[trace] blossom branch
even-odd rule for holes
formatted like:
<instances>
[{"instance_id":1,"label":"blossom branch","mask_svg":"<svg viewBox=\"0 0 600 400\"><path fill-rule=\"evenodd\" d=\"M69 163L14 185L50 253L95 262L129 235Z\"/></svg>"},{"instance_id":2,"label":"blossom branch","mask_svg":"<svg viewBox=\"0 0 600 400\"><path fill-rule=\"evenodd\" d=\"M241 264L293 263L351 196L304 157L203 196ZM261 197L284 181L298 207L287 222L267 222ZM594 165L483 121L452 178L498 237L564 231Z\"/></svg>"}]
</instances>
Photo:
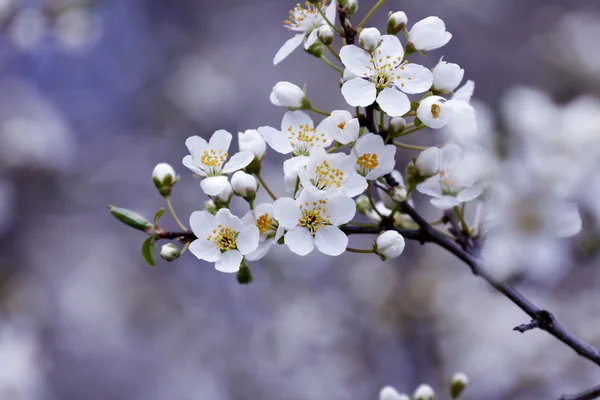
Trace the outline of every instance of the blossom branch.
<instances>
[{"instance_id":1,"label":"blossom branch","mask_svg":"<svg viewBox=\"0 0 600 400\"><path fill-rule=\"evenodd\" d=\"M578 394L572 395L564 395L558 400L590 400L595 399L600 397L600 385L599 385Z\"/></svg>"}]
</instances>

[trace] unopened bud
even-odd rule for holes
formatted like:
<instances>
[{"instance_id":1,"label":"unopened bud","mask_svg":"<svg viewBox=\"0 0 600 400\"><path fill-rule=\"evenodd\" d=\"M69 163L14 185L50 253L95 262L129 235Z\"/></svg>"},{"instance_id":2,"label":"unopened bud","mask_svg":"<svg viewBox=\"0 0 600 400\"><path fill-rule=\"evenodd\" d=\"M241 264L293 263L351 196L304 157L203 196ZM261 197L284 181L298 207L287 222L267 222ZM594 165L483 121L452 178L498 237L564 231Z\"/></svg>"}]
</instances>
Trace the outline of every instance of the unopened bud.
<instances>
[{"instance_id":1,"label":"unopened bud","mask_svg":"<svg viewBox=\"0 0 600 400\"><path fill-rule=\"evenodd\" d=\"M233 195L232 185L228 182L227 183L227 184L223 190L220 193L213 197L214 202L217 208L218 209L226 207L228 207L230 201Z\"/></svg>"},{"instance_id":2,"label":"unopened bud","mask_svg":"<svg viewBox=\"0 0 600 400\"><path fill-rule=\"evenodd\" d=\"M262 135L255 129L251 129L244 132L238 132L238 139L239 147L240 151L251 151L259 161L265 156L267 146L265 141Z\"/></svg>"},{"instance_id":3,"label":"unopened bud","mask_svg":"<svg viewBox=\"0 0 600 400\"><path fill-rule=\"evenodd\" d=\"M169 262L179 258L179 257L181 253L179 248L175 245L171 243L167 243L161 247L160 254L161 257L165 260Z\"/></svg>"},{"instance_id":4,"label":"unopened bud","mask_svg":"<svg viewBox=\"0 0 600 400\"><path fill-rule=\"evenodd\" d=\"M415 164L420 176L424 178L429 177L435 175L439 173L441 160L441 150L436 147L430 147L420 153L417 158Z\"/></svg>"},{"instance_id":5,"label":"unopened bud","mask_svg":"<svg viewBox=\"0 0 600 400\"><path fill-rule=\"evenodd\" d=\"M435 395L434 391L432 387L426 384L420 384L422 385L418 386L413 395L414 400L433 400L435 399Z\"/></svg>"},{"instance_id":6,"label":"unopened bud","mask_svg":"<svg viewBox=\"0 0 600 400\"><path fill-rule=\"evenodd\" d=\"M329 25L322 25L317 31L317 35L320 41L325 45L329 45L333 43L334 37L334 33L332 29Z\"/></svg>"},{"instance_id":7,"label":"unopened bud","mask_svg":"<svg viewBox=\"0 0 600 400\"><path fill-rule=\"evenodd\" d=\"M405 241L402 235L396 231L392 230L388 230L379 235L374 244L374 250L380 257L384 262L385 260L395 258L401 255L405 247Z\"/></svg>"},{"instance_id":8,"label":"unopened bud","mask_svg":"<svg viewBox=\"0 0 600 400\"><path fill-rule=\"evenodd\" d=\"M159 192L163 196L169 196L171 193L172 187L178 182L179 178L171 165L166 163L158 163L155 167L152 173L152 179L155 185Z\"/></svg>"},{"instance_id":9,"label":"unopened bud","mask_svg":"<svg viewBox=\"0 0 600 400\"><path fill-rule=\"evenodd\" d=\"M373 51L380 46L382 40L381 35L378 29L374 28L365 28L360 32L359 37L359 45L364 49L369 52Z\"/></svg>"},{"instance_id":10,"label":"unopened bud","mask_svg":"<svg viewBox=\"0 0 600 400\"><path fill-rule=\"evenodd\" d=\"M468 385L468 377L463 373L456 373L450 378L450 382L449 382L451 398L456 400Z\"/></svg>"},{"instance_id":11,"label":"unopened bud","mask_svg":"<svg viewBox=\"0 0 600 400\"><path fill-rule=\"evenodd\" d=\"M392 136L396 135L402 132L406 126L406 121L404 118L400 117L392 117L389 121L388 129L388 133Z\"/></svg>"},{"instance_id":12,"label":"unopened bud","mask_svg":"<svg viewBox=\"0 0 600 400\"><path fill-rule=\"evenodd\" d=\"M286 107L292 110L302 108L306 98L304 91L296 85L285 81L280 81L274 86L270 96L270 100L274 105Z\"/></svg>"},{"instance_id":13,"label":"unopened bud","mask_svg":"<svg viewBox=\"0 0 600 400\"><path fill-rule=\"evenodd\" d=\"M366 195L362 194L355 199L356 207L356 208L359 213L363 215L368 215L371 211L372 213L373 209L371 205L371 203Z\"/></svg>"},{"instance_id":14,"label":"unopened bud","mask_svg":"<svg viewBox=\"0 0 600 400\"><path fill-rule=\"evenodd\" d=\"M358 0L347 0L346 3L347 3L346 8L348 16L350 17L354 15L358 9Z\"/></svg>"},{"instance_id":15,"label":"unopened bud","mask_svg":"<svg viewBox=\"0 0 600 400\"><path fill-rule=\"evenodd\" d=\"M256 196L256 192L258 189L258 183L255 177L242 171L238 171L233 174L231 181L231 186L235 194L249 201L253 201Z\"/></svg>"},{"instance_id":16,"label":"unopened bud","mask_svg":"<svg viewBox=\"0 0 600 400\"><path fill-rule=\"evenodd\" d=\"M204 202L204 209L211 214L214 215L217 213L218 209L215 203L212 199L210 199Z\"/></svg>"},{"instance_id":17,"label":"unopened bud","mask_svg":"<svg viewBox=\"0 0 600 400\"><path fill-rule=\"evenodd\" d=\"M315 43L309 47L310 48L303 50L309 54L313 55L315 57L320 58L322 57L324 52L323 48L323 44L319 41L315 41Z\"/></svg>"},{"instance_id":18,"label":"unopened bud","mask_svg":"<svg viewBox=\"0 0 600 400\"><path fill-rule=\"evenodd\" d=\"M391 35L395 35L405 28L407 23L407 18L406 14L402 11L396 11L398 12L390 13L388 18L387 33Z\"/></svg>"},{"instance_id":19,"label":"unopened bud","mask_svg":"<svg viewBox=\"0 0 600 400\"><path fill-rule=\"evenodd\" d=\"M464 77L464 70L458 65L454 63L449 63L441 59L432 71L433 77L433 86L438 92L445 93L450 93L456 89Z\"/></svg>"},{"instance_id":20,"label":"unopened bud","mask_svg":"<svg viewBox=\"0 0 600 400\"><path fill-rule=\"evenodd\" d=\"M380 390L379 395L379 400L410 400L410 397L407 395L398 393L396 389L390 386L385 386Z\"/></svg>"}]
</instances>

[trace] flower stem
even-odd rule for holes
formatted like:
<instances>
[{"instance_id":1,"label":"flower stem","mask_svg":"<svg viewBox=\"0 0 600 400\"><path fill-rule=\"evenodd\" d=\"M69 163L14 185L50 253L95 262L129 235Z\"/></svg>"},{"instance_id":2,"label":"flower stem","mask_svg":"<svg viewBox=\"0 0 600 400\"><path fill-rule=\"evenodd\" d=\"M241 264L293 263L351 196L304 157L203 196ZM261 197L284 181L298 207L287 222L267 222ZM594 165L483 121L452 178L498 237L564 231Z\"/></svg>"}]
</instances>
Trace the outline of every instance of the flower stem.
<instances>
[{"instance_id":1,"label":"flower stem","mask_svg":"<svg viewBox=\"0 0 600 400\"><path fill-rule=\"evenodd\" d=\"M370 192L369 191L371 185L369 182L369 186L368 186L366 191L365 192L367 196L371 206L378 216L382 219L386 218L379 212L379 211L376 207L374 201Z\"/></svg>"},{"instance_id":2,"label":"flower stem","mask_svg":"<svg viewBox=\"0 0 600 400\"><path fill-rule=\"evenodd\" d=\"M319 109L313 108L315 107L310 106L309 110L310 110L316 113L329 117L330 115L331 114L327 112Z\"/></svg>"},{"instance_id":3,"label":"flower stem","mask_svg":"<svg viewBox=\"0 0 600 400\"><path fill-rule=\"evenodd\" d=\"M182 223L177 216L170 200L170 196L166 196L164 197L167 208L172 217L177 224L182 230L187 232L187 228Z\"/></svg>"},{"instance_id":4,"label":"flower stem","mask_svg":"<svg viewBox=\"0 0 600 400\"><path fill-rule=\"evenodd\" d=\"M256 174L257 179L269 195L274 201L278 199L268 186L260 174Z\"/></svg>"},{"instance_id":5,"label":"flower stem","mask_svg":"<svg viewBox=\"0 0 600 400\"><path fill-rule=\"evenodd\" d=\"M394 146L401 148L407 149L409 150L422 151L426 149L426 147L412 145L399 142L392 142Z\"/></svg>"},{"instance_id":6,"label":"flower stem","mask_svg":"<svg viewBox=\"0 0 600 400\"><path fill-rule=\"evenodd\" d=\"M341 61L341 58L338 53L331 45L327 45L328 50L332 53L332 55L340 61Z\"/></svg>"},{"instance_id":7,"label":"flower stem","mask_svg":"<svg viewBox=\"0 0 600 400\"><path fill-rule=\"evenodd\" d=\"M358 29L362 27L377 10L384 2L386 0L379 0L371 9L367 14L359 23L356 28Z\"/></svg>"},{"instance_id":8,"label":"flower stem","mask_svg":"<svg viewBox=\"0 0 600 400\"><path fill-rule=\"evenodd\" d=\"M379 226L379 224L367 223L363 223L351 221L348 224L353 226L360 227L374 228Z\"/></svg>"},{"instance_id":9,"label":"flower stem","mask_svg":"<svg viewBox=\"0 0 600 400\"><path fill-rule=\"evenodd\" d=\"M322 10L320 6L317 5L316 8L321 16L330 27L339 34L343 34L344 32L338 28L327 18L325 14ZM334 5L329 5L332 6Z\"/></svg>"},{"instance_id":10,"label":"flower stem","mask_svg":"<svg viewBox=\"0 0 600 400\"><path fill-rule=\"evenodd\" d=\"M339 67L334 64L323 55L322 54L321 58L324 62L332 68L334 69L341 74L344 72L339 68Z\"/></svg>"},{"instance_id":11,"label":"flower stem","mask_svg":"<svg viewBox=\"0 0 600 400\"><path fill-rule=\"evenodd\" d=\"M464 202L461 207L454 207L455 214L458 216L459 220L461 223L463 231L470 237L471 233L468 225L464 217L465 206Z\"/></svg>"},{"instance_id":12,"label":"flower stem","mask_svg":"<svg viewBox=\"0 0 600 400\"><path fill-rule=\"evenodd\" d=\"M347 246L346 251L354 253L358 253L365 254L374 253L374 250L372 249L357 249L349 247L348 248Z\"/></svg>"},{"instance_id":13,"label":"flower stem","mask_svg":"<svg viewBox=\"0 0 600 400\"><path fill-rule=\"evenodd\" d=\"M417 127L414 127L414 125L410 125L406 126L410 129L406 129L402 132L394 136L397 137L405 136L407 135L415 132L425 128L426 127L424 124Z\"/></svg>"}]
</instances>

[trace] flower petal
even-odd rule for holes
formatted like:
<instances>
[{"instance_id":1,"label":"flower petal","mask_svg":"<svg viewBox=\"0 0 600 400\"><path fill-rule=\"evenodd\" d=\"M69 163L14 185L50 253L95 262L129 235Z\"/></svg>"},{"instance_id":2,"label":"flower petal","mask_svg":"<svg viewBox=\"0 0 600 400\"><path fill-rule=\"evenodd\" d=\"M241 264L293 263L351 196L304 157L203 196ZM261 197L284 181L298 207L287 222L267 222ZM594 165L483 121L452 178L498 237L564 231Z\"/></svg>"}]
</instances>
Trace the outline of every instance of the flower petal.
<instances>
[{"instance_id":1,"label":"flower petal","mask_svg":"<svg viewBox=\"0 0 600 400\"><path fill-rule=\"evenodd\" d=\"M404 56L404 50L402 45L400 41L397 36L391 35L382 35L381 37L382 41L380 46L375 50L383 60L389 60L394 67L400 65L402 60Z\"/></svg>"},{"instance_id":2,"label":"flower petal","mask_svg":"<svg viewBox=\"0 0 600 400\"><path fill-rule=\"evenodd\" d=\"M345 83L342 87L341 91L347 103L352 106L366 107L372 104L375 100L377 95L375 85L369 81L361 78L353 78Z\"/></svg>"},{"instance_id":3,"label":"flower petal","mask_svg":"<svg viewBox=\"0 0 600 400\"><path fill-rule=\"evenodd\" d=\"M251 261L256 261L262 259L268 252L271 248L273 244L273 240L265 240L267 241L260 242L256 250L255 250L250 253L245 255L246 260Z\"/></svg>"},{"instance_id":4,"label":"flower petal","mask_svg":"<svg viewBox=\"0 0 600 400\"><path fill-rule=\"evenodd\" d=\"M433 83L433 74L429 69L421 65L415 64L406 64L396 71L396 75L401 77L399 79L395 79L394 82L403 92L410 94L422 93L428 91L431 87Z\"/></svg>"},{"instance_id":5,"label":"flower petal","mask_svg":"<svg viewBox=\"0 0 600 400\"><path fill-rule=\"evenodd\" d=\"M318 39L317 33L318 29L313 29L310 33L306 39L304 46L304 47L307 51Z\"/></svg>"},{"instance_id":6,"label":"flower petal","mask_svg":"<svg viewBox=\"0 0 600 400\"><path fill-rule=\"evenodd\" d=\"M237 232L241 231L243 224L239 217L232 214L230 210L226 208L222 208L216 213L215 218L216 225L220 225L226 228L229 228Z\"/></svg>"},{"instance_id":7,"label":"flower petal","mask_svg":"<svg viewBox=\"0 0 600 400\"><path fill-rule=\"evenodd\" d=\"M347 69L355 75L359 77L370 77L373 73L371 57L370 53L360 47L353 45L347 45L342 47L339 54L342 62Z\"/></svg>"},{"instance_id":8,"label":"flower petal","mask_svg":"<svg viewBox=\"0 0 600 400\"><path fill-rule=\"evenodd\" d=\"M185 144L189 152L193 158L199 162L203 153L207 150L208 144L205 139L198 136L192 136L187 139L186 140Z\"/></svg>"},{"instance_id":9,"label":"flower petal","mask_svg":"<svg viewBox=\"0 0 600 400\"><path fill-rule=\"evenodd\" d=\"M216 196L227 187L228 181L227 176L210 176L212 177L207 177L203 179L200 183L201 188L204 192L206 194L210 196Z\"/></svg>"},{"instance_id":10,"label":"flower petal","mask_svg":"<svg viewBox=\"0 0 600 400\"><path fill-rule=\"evenodd\" d=\"M234 273L239 271L241 263L243 259L243 255L237 250L229 250L222 253L220 260L215 263L215 269L221 272L228 273Z\"/></svg>"},{"instance_id":11,"label":"flower petal","mask_svg":"<svg viewBox=\"0 0 600 400\"><path fill-rule=\"evenodd\" d=\"M216 131L211 137L209 141L208 146L211 150L216 150L218 153L221 149L224 153L228 151L232 139L232 135L228 131L220 129Z\"/></svg>"},{"instance_id":12,"label":"flower petal","mask_svg":"<svg viewBox=\"0 0 600 400\"><path fill-rule=\"evenodd\" d=\"M321 253L332 256L337 256L342 254L346 250L348 243L348 237L338 228L334 226L326 226L319 229L316 233L314 243L317 248Z\"/></svg>"},{"instance_id":13,"label":"flower petal","mask_svg":"<svg viewBox=\"0 0 600 400\"><path fill-rule=\"evenodd\" d=\"M410 111L411 106L409 98L403 93L395 88L391 87L388 87L382 90L377 97L377 101L382 110L391 117L400 116Z\"/></svg>"},{"instance_id":14,"label":"flower petal","mask_svg":"<svg viewBox=\"0 0 600 400\"><path fill-rule=\"evenodd\" d=\"M474 185L474 186L467 188L462 189L458 194L457 196L457 200L461 203L468 202L475 199L480 196L483 192L484 190L484 186L482 185Z\"/></svg>"},{"instance_id":15,"label":"flower petal","mask_svg":"<svg viewBox=\"0 0 600 400\"><path fill-rule=\"evenodd\" d=\"M284 237L284 241L290 250L296 254L303 256L309 254L314 248L314 240L310 233L306 228L296 227L286 233Z\"/></svg>"},{"instance_id":16,"label":"flower petal","mask_svg":"<svg viewBox=\"0 0 600 400\"><path fill-rule=\"evenodd\" d=\"M277 65L279 63L295 50L303 41L304 37L304 33L299 33L290 39L286 41L276 54L273 60L273 65Z\"/></svg>"},{"instance_id":17,"label":"flower petal","mask_svg":"<svg viewBox=\"0 0 600 400\"><path fill-rule=\"evenodd\" d=\"M273 214L274 218L278 221L280 226L288 229L292 229L298 225L298 220L301 216L301 212L299 207L294 199L288 197L284 197L279 199L274 202L273 207Z\"/></svg>"},{"instance_id":18,"label":"flower petal","mask_svg":"<svg viewBox=\"0 0 600 400\"><path fill-rule=\"evenodd\" d=\"M216 228L216 224L215 217L207 211L203 210L204 211L194 211L190 216L189 222L192 231L198 238L202 238L209 234L212 230Z\"/></svg>"},{"instance_id":19,"label":"flower petal","mask_svg":"<svg viewBox=\"0 0 600 400\"><path fill-rule=\"evenodd\" d=\"M432 177L417 185L416 188L419 192L434 197L438 197L442 195L442 190L439 175L436 175Z\"/></svg>"},{"instance_id":20,"label":"flower petal","mask_svg":"<svg viewBox=\"0 0 600 400\"><path fill-rule=\"evenodd\" d=\"M284 154L289 154L293 149L289 140L286 136L286 134L274 128L268 126L258 127L259 134L260 133L268 144L272 148L279 153Z\"/></svg>"},{"instance_id":21,"label":"flower petal","mask_svg":"<svg viewBox=\"0 0 600 400\"><path fill-rule=\"evenodd\" d=\"M201 169L199 168L191 155L186 155L183 159L182 161L183 165L195 173L202 176L206 176L205 172Z\"/></svg>"},{"instance_id":22,"label":"flower petal","mask_svg":"<svg viewBox=\"0 0 600 400\"><path fill-rule=\"evenodd\" d=\"M254 225L246 225L240 230L238 235L236 239L236 244L238 249L242 255L248 254L254 251L258 248L259 242L259 233L258 228Z\"/></svg>"},{"instance_id":23,"label":"flower petal","mask_svg":"<svg viewBox=\"0 0 600 400\"><path fill-rule=\"evenodd\" d=\"M252 162L255 156L252 152L248 151L241 151L241 152L234 154L229 161L226 162L222 169L222 173L230 173L244 168Z\"/></svg>"},{"instance_id":24,"label":"flower petal","mask_svg":"<svg viewBox=\"0 0 600 400\"><path fill-rule=\"evenodd\" d=\"M282 126L281 130L284 137L287 137L287 132L290 127L295 131L300 130L300 126L307 126L312 129L314 126L313 122L310 116L305 113L301 111L289 111L284 114L282 121Z\"/></svg>"},{"instance_id":25,"label":"flower petal","mask_svg":"<svg viewBox=\"0 0 600 400\"><path fill-rule=\"evenodd\" d=\"M459 205L460 203L456 197L447 195L442 195L444 196L432 198L430 201L432 205L439 209L448 209Z\"/></svg>"},{"instance_id":26,"label":"flower petal","mask_svg":"<svg viewBox=\"0 0 600 400\"><path fill-rule=\"evenodd\" d=\"M343 183L343 191L346 195L350 197L354 197L359 195L363 193L368 187L368 183L366 179L361 175L354 171Z\"/></svg>"},{"instance_id":27,"label":"flower petal","mask_svg":"<svg viewBox=\"0 0 600 400\"><path fill-rule=\"evenodd\" d=\"M441 167L440 169L444 170L451 167L461 159L462 155L462 149L456 144L451 143L444 146L441 150L441 164L440 162Z\"/></svg>"},{"instance_id":28,"label":"flower petal","mask_svg":"<svg viewBox=\"0 0 600 400\"><path fill-rule=\"evenodd\" d=\"M326 207L328 212L331 216L329 219L332 225L337 226L347 223L355 216L356 212L356 205L354 201L350 197L341 195L343 196L337 196L327 199Z\"/></svg>"},{"instance_id":29,"label":"flower petal","mask_svg":"<svg viewBox=\"0 0 600 400\"><path fill-rule=\"evenodd\" d=\"M328 20L329 21L335 24L337 7L336 0L333 0L329 6L328 5L325 11L325 15Z\"/></svg>"},{"instance_id":30,"label":"flower petal","mask_svg":"<svg viewBox=\"0 0 600 400\"><path fill-rule=\"evenodd\" d=\"M195 240L190 244L188 248L192 254L199 259L204 260L208 262L214 262L218 261L221 257L221 252L217 247L211 240L207 240L206 237L202 237Z\"/></svg>"}]
</instances>

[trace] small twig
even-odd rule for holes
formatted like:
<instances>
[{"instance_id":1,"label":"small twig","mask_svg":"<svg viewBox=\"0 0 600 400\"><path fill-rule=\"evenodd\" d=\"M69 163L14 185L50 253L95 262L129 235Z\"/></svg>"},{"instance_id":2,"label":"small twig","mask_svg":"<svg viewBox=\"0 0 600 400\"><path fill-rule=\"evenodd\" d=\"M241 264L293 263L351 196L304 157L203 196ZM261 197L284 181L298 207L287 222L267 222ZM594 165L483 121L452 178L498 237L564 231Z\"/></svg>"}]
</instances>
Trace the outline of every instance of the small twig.
<instances>
[{"instance_id":1,"label":"small twig","mask_svg":"<svg viewBox=\"0 0 600 400\"><path fill-rule=\"evenodd\" d=\"M600 385L599 385L578 394L572 395L564 395L558 400L591 400L595 399L600 398Z\"/></svg>"},{"instance_id":2,"label":"small twig","mask_svg":"<svg viewBox=\"0 0 600 400\"><path fill-rule=\"evenodd\" d=\"M532 320L530 323L526 324L522 324L514 328L513 327L513 331L517 331L521 333L524 333L530 330L534 329L539 328L539 322L536 320Z\"/></svg>"}]
</instances>

